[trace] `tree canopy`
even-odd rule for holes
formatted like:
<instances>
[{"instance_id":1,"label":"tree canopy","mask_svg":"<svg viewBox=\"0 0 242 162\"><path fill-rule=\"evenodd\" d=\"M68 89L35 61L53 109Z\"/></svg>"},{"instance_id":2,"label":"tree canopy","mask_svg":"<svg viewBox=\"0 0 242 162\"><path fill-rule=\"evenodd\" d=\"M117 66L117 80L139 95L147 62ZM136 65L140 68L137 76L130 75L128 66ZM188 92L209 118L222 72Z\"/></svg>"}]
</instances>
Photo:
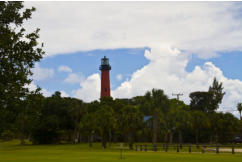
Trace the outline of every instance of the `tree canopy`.
<instances>
[{"instance_id":1,"label":"tree canopy","mask_svg":"<svg viewBox=\"0 0 242 162\"><path fill-rule=\"evenodd\" d=\"M219 108L219 104L222 102L223 96L226 94L223 91L222 83L219 83L216 78L214 78L212 86L210 86L208 91L207 92L199 91L190 93L190 95L189 95L191 99L190 106L192 110L199 110L208 113L213 112Z\"/></svg>"},{"instance_id":2,"label":"tree canopy","mask_svg":"<svg viewBox=\"0 0 242 162\"><path fill-rule=\"evenodd\" d=\"M28 9L24 8L23 2L5 2L1 1L0 4L0 114L2 119L0 123L1 128L8 127L14 128L13 124L16 119L21 120L22 124L18 125L22 127L25 120L25 112L22 108L25 103L24 101L28 94L32 94L26 86L31 83L30 75L32 75L31 68L33 68L35 62L40 60L44 54L42 49L42 45L38 44L39 33L39 29L28 33L23 27L24 22L31 18L32 12L35 11L35 8Z\"/></svg>"}]
</instances>

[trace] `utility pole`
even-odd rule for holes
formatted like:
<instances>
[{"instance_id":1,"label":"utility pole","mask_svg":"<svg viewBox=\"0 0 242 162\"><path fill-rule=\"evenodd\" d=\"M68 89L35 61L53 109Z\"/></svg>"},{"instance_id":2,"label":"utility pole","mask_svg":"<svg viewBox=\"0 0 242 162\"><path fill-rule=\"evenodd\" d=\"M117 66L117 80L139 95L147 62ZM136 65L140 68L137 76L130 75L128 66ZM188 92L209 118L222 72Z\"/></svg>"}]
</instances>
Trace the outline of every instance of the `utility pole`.
<instances>
[{"instance_id":1,"label":"utility pole","mask_svg":"<svg viewBox=\"0 0 242 162\"><path fill-rule=\"evenodd\" d=\"M183 94L184 93L180 93L174 94L172 92L172 96L177 96L177 100L179 100L179 96L182 96Z\"/></svg>"}]
</instances>

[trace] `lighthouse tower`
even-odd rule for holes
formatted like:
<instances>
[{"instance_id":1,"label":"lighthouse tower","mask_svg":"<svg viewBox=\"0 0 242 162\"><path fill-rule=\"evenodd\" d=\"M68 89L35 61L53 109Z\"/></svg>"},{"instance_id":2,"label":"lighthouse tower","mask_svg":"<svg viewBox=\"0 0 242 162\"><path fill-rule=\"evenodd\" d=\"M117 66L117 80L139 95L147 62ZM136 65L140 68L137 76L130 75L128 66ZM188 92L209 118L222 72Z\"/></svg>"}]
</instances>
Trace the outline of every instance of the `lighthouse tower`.
<instances>
[{"instance_id":1,"label":"lighthouse tower","mask_svg":"<svg viewBox=\"0 0 242 162\"><path fill-rule=\"evenodd\" d=\"M110 86L109 71L111 70L111 66L109 64L109 59L104 56L105 57L101 59L101 64L99 68L101 71L101 95L100 97L102 98L107 96L110 97Z\"/></svg>"}]
</instances>

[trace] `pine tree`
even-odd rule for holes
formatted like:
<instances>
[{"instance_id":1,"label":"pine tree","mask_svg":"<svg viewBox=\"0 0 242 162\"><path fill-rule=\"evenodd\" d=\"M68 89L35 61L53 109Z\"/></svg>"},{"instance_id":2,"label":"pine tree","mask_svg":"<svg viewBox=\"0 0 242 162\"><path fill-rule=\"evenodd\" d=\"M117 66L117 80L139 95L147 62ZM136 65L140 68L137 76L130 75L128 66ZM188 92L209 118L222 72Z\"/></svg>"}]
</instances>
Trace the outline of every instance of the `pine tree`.
<instances>
[{"instance_id":1,"label":"pine tree","mask_svg":"<svg viewBox=\"0 0 242 162\"><path fill-rule=\"evenodd\" d=\"M211 109L213 110L217 110L219 107L219 105L222 101L223 97L225 94L225 92L223 92L223 88L222 83L223 82L219 83L216 78L214 78L212 86L210 86L208 92L210 92L212 94L211 107L212 105Z\"/></svg>"}]
</instances>

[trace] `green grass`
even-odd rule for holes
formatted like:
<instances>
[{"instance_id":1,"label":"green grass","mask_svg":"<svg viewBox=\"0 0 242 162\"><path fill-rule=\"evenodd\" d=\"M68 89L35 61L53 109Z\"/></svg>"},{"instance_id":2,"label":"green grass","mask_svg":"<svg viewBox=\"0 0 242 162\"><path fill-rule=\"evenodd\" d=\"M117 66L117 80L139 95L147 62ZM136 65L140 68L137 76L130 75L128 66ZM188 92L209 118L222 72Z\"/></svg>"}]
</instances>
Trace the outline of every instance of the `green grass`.
<instances>
[{"instance_id":1,"label":"green grass","mask_svg":"<svg viewBox=\"0 0 242 162\"><path fill-rule=\"evenodd\" d=\"M112 144L112 148L102 149L100 143L96 143L93 148L90 149L87 144L79 144L73 145L69 144L57 145L32 145L20 146L19 141L15 140L14 141L4 142L0 142L0 162L63 162L113 162L117 161L118 162L122 161L131 162L194 162L242 162L242 154L234 154L234 155L227 153L220 154L210 153L201 154L200 152L192 153L182 152L178 153L174 152L138 152L125 150L123 154L125 159L120 160L120 152L118 148L119 144L113 145Z\"/></svg>"}]
</instances>

